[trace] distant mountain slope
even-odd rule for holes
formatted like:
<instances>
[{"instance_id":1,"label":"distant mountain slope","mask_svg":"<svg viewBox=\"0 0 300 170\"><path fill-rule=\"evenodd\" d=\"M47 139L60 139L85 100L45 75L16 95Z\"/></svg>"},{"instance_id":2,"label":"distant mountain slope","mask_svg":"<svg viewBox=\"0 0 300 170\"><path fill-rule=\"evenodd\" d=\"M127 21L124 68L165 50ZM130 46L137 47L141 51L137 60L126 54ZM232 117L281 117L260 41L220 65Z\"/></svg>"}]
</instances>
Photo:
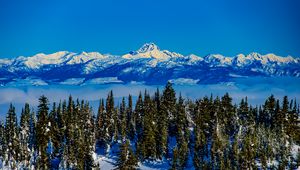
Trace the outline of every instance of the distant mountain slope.
<instances>
[{"instance_id":1,"label":"distant mountain slope","mask_svg":"<svg viewBox=\"0 0 300 170\"><path fill-rule=\"evenodd\" d=\"M159 84L164 83L168 80L197 83L200 84L211 84L223 82L228 82L237 77L251 77L255 76L270 77L285 76L296 77L300 77L300 58L286 57L277 56L273 54L262 55L257 53L253 53L246 55L240 54L233 57L228 57L217 54L213 54L201 57L192 54L187 56L161 49L153 43L147 43L136 51L132 51L122 56L118 56L107 54L101 54L97 52L89 52L75 53L64 51L58 52L51 54L37 54L31 57L19 57L12 59L0 59L0 85L16 85L24 83L37 85L58 84L70 84L79 85L91 83L101 84L106 83L116 83L143 82L147 84Z\"/></svg>"}]
</instances>

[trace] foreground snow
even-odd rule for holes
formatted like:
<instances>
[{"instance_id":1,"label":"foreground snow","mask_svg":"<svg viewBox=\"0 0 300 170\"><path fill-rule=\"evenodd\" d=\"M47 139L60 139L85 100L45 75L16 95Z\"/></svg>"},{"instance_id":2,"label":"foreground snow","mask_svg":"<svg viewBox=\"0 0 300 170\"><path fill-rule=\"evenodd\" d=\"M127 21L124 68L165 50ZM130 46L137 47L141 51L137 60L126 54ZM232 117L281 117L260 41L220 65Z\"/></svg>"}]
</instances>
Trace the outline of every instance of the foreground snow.
<instances>
[{"instance_id":1,"label":"foreground snow","mask_svg":"<svg viewBox=\"0 0 300 170\"><path fill-rule=\"evenodd\" d=\"M148 162L139 163L138 165L138 169L147 170L154 170L169 169L170 167L168 161L146 161ZM98 155L96 161L96 162L100 164L100 169L107 170L112 170L116 168L116 166L115 168L116 157L106 157L102 155Z\"/></svg>"}]
</instances>

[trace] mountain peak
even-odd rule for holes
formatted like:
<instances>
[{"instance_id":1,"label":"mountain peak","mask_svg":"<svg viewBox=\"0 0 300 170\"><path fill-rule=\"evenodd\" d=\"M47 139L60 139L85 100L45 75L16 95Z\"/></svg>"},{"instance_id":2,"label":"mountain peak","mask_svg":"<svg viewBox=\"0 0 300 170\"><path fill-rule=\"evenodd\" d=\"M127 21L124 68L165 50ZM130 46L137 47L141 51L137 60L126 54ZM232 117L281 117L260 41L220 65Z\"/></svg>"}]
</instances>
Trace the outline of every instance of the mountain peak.
<instances>
[{"instance_id":1,"label":"mountain peak","mask_svg":"<svg viewBox=\"0 0 300 170\"><path fill-rule=\"evenodd\" d=\"M152 43L147 43L143 45L137 52L139 53L143 53L151 51L158 50L159 51L160 50L158 46L156 44Z\"/></svg>"}]
</instances>

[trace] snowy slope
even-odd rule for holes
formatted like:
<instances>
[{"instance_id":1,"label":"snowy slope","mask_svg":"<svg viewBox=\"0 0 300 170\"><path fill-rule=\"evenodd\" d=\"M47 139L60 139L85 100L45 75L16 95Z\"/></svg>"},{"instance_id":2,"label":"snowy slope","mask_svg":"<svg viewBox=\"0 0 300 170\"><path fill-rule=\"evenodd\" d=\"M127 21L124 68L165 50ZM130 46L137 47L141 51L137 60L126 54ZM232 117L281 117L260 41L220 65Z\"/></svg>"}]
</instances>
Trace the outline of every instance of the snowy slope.
<instances>
[{"instance_id":1,"label":"snowy slope","mask_svg":"<svg viewBox=\"0 0 300 170\"><path fill-rule=\"evenodd\" d=\"M19 80L25 80L28 82L35 82L30 80L33 77L44 82L43 85L48 84L73 84L78 85L85 84L99 80L105 80L106 77L116 77L117 83L140 82L144 82L147 84L163 84L168 80L178 80L175 82L186 80L185 83L192 82L190 83L212 84L226 82L230 82L236 77L251 77L255 76L266 77L289 76L290 77L300 77L300 59L289 56L283 57L272 54L263 55L256 53L251 53L247 55L241 54L233 57L229 57L218 54L212 54L202 57L193 54L185 56L178 53L165 50L161 50L158 46L153 43L146 43L139 49L120 56L107 54L101 54L97 52L88 52L76 53L64 51L48 54L41 53L30 57L25 57L21 56L13 59L0 59L0 85L10 85ZM113 83L116 81L104 81L104 83ZM71 80L82 80L75 83Z\"/></svg>"}]
</instances>

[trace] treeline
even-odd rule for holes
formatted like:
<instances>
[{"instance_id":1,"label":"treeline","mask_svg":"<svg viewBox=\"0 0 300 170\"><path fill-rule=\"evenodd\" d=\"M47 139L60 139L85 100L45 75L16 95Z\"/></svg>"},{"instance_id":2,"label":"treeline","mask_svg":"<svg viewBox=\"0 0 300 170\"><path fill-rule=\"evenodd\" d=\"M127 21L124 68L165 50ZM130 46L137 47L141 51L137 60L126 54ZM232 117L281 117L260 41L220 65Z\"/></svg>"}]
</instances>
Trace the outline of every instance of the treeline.
<instances>
[{"instance_id":1,"label":"treeline","mask_svg":"<svg viewBox=\"0 0 300 170\"><path fill-rule=\"evenodd\" d=\"M131 94L127 99L123 98L120 103L116 106L112 90L105 99L101 99L97 113L94 114L88 102L75 100L70 96L68 100L52 104L50 109L48 99L44 96L40 96L38 109L35 114L27 103L22 110L19 124L13 105L10 105L5 122L0 124L0 156L3 166L13 169L21 168L26 169L32 168L37 169L99 169L95 152L96 148L103 148L106 155L110 152L112 146L118 145L117 161L115 165L116 169L137 169L138 162L164 160L170 162L170 169L183 169L187 168L204 169L295 169L300 166L300 152L296 147L300 145L299 106L295 100L290 100L285 96L281 102L272 96L268 97L262 106L252 106L248 104L247 98L242 99L238 105L233 104L231 97L227 94L221 97L204 97L195 101L185 100L181 95L177 98L171 83L167 83L162 93L158 89L152 97L147 91L140 93L134 106Z\"/></svg>"}]
</instances>

